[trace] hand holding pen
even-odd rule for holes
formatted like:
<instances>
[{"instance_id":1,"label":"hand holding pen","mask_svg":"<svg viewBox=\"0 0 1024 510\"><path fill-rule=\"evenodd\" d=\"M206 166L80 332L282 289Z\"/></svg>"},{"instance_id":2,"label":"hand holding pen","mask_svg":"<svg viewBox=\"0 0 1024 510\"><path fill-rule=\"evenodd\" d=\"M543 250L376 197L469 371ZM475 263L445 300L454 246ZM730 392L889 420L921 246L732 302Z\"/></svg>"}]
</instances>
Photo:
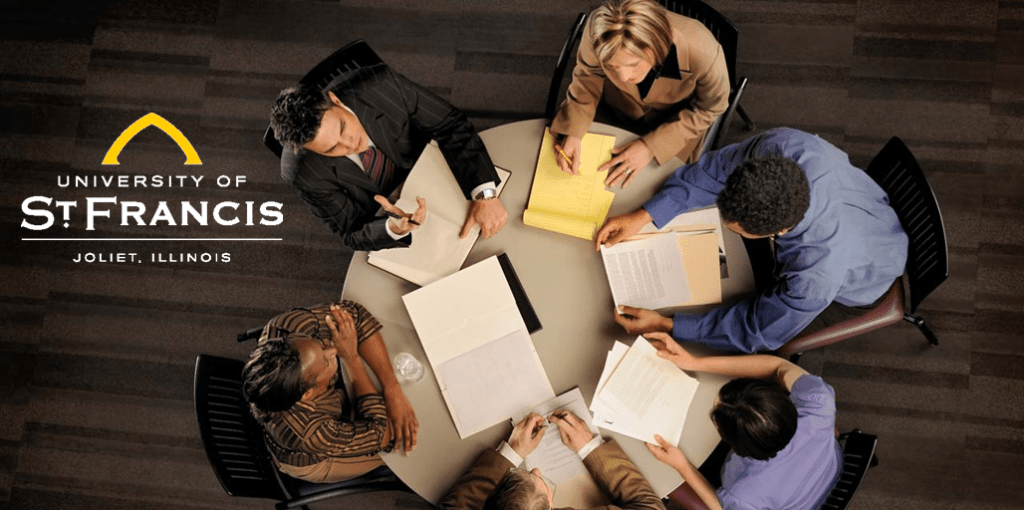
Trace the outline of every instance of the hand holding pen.
<instances>
[{"instance_id":1,"label":"hand holding pen","mask_svg":"<svg viewBox=\"0 0 1024 510\"><path fill-rule=\"evenodd\" d=\"M374 198L381 206L387 216L399 221L393 222L388 221L388 228L397 235L404 235L419 227L426 220L426 202L424 198L420 197L416 198L418 206L417 210L411 215L406 213L396 206L392 204L383 195L376 195Z\"/></svg>"},{"instance_id":2,"label":"hand holding pen","mask_svg":"<svg viewBox=\"0 0 1024 510\"><path fill-rule=\"evenodd\" d=\"M554 144L554 149L556 161L562 171L571 175L578 175L582 150L581 145L583 140L579 137L569 135L564 137L563 141Z\"/></svg>"},{"instance_id":3,"label":"hand holding pen","mask_svg":"<svg viewBox=\"0 0 1024 510\"><path fill-rule=\"evenodd\" d=\"M548 421L557 425L562 442L567 447L573 451L577 452L593 439L594 435L584 421L571 412L559 410L548 417Z\"/></svg>"}]
</instances>

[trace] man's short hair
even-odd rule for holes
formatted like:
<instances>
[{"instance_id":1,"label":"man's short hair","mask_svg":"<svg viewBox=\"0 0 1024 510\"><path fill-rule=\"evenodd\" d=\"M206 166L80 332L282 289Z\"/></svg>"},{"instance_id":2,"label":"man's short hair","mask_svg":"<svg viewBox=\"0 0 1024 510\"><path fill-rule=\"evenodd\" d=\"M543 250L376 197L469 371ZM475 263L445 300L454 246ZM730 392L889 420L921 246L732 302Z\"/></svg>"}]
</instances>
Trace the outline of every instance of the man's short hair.
<instances>
[{"instance_id":1,"label":"man's short hair","mask_svg":"<svg viewBox=\"0 0 1024 510\"><path fill-rule=\"evenodd\" d=\"M739 165L728 177L724 188L717 198L717 205L723 220L738 223L746 233L758 236L771 235L785 229L795 227L803 217L809 207L810 193L808 180L800 166L794 161L777 154L772 154L765 157L750 159Z\"/></svg>"},{"instance_id":2,"label":"man's short hair","mask_svg":"<svg viewBox=\"0 0 1024 510\"><path fill-rule=\"evenodd\" d=\"M265 418L268 413L284 411L290 409L312 385L303 379L299 352L291 346L287 337L280 337L266 340L255 348L242 371L243 383L242 388L243 396L251 405L253 414L259 418Z\"/></svg>"},{"instance_id":3,"label":"man's short hair","mask_svg":"<svg viewBox=\"0 0 1024 510\"><path fill-rule=\"evenodd\" d=\"M539 490L534 480L534 476L528 472L515 470L508 472L498 483L495 488L486 499L483 506L483 510L547 510L549 506L546 494Z\"/></svg>"},{"instance_id":4,"label":"man's short hair","mask_svg":"<svg viewBox=\"0 0 1024 510\"><path fill-rule=\"evenodd\" d=\"M767 460L772 458L788 444L796 432L798 415L796 408L784 387L775 381L760 379L743 378L733 380L722 387L719 393L719 402L712 411L711 417L724 441L740 456L760 460Z\"/></svg>"},{"instance_id":5,"label":"man's short hair","mask_svg":"<svg viewBox=\"0 0 1024 510\"><path fill-rule=\"evenodd\" d=\"M645 56L648 50L653 54L654 60L652 64L657 65L666 58L672 44L671 35L671 28L664 8L650 0L609 0L592 12L589 28L593 40L594 50L600 62L605 64L620 50L624 49L638 56Z\"/></svg>"},{"instance_id":6,"label":"man's short hair","mask_svg":"<svg viewBox=\"0 0 1024 510\"><path fill-rule=\"evenodd\" d=\"M331 102L328 96L322 91L316 88L300 84L282 90L275 101L271 114L271 125L277 139L281 144L297 153L302 149L304 145L314 139L320 126L324 112L330 108Z\"/></svg>"}]
</instances>

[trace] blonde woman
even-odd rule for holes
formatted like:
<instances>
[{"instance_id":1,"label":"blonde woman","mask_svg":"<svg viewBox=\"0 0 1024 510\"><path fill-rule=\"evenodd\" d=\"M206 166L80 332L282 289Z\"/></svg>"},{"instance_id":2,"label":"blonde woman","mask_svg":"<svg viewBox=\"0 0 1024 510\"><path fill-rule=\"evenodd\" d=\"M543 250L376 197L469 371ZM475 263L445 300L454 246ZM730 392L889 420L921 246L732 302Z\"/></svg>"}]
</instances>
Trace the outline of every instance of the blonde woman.
<instances>
[{"instance_id":1,"label":"blonde woman","mask_svg":"<svg viewBox=\"0 0 1024 510\"><path fill-rule=\"evenodd\" d=\"M727 107L730 84L722 47L699 21L672 13L650 0L609 0L592 12L579 47L576 64L566 98L555 117L551 128L554 133L564 135L555 147L556 159L564 172L578 174L582 136L587 132L602 99L623 126L642 134L640 139L615 149L611 160L600 167L599 171L609 171L605 184L612 187L621 181L625 188L653 158L661 165L676 155L686 164L698 159L706 130Z\"/></svg>"}]
</instances>

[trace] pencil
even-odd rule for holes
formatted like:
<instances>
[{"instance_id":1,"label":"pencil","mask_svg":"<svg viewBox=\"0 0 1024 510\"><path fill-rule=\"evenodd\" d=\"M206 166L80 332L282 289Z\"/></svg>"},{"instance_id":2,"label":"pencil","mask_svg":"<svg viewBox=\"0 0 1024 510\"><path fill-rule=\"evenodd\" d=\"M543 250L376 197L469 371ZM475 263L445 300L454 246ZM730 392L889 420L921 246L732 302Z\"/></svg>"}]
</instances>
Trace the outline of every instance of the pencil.
<instances>
[{"instance_id":1,"label":"pencil","mask_svg":"<svg viewBox=\"0 0 1024 510\"><path fill-rule=\"evenodd\" d=\"M573 162L571 158L561 149L557 149L559 154L572 166Z\"/></svg>"},{"instance_id":2,"label":"pencil","mask_svg":"<svg viewBox=\"0 0 1024 510\"><path fill-rule=\"evenodd\" d=\"M420 223L408 217L403 216L389 211L384 211L389 217L400 220L405 219L410 223L417 226L420 226Z\"/></svg>"}]
</instances>

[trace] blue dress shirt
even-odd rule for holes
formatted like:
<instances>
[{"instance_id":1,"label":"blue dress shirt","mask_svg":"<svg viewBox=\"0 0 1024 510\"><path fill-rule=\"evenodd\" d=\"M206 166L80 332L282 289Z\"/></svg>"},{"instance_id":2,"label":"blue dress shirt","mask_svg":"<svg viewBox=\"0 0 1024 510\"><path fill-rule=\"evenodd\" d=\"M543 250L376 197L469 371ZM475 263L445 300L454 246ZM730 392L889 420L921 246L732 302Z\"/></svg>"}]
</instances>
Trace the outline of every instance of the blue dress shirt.
<instances>
[{"instance_id":1,"label":"blue dress shirt","mask_svg":"<svg viewBox=\"0 0 1024 510\"><path fill-rule=\"evenodd\" d=\"M771 288L760 290L756 296L705 314L675 314L672 334L676 339L701 343L721 349L749 352L777 349L804 329L814 318L834 301L847 306L866 306L881 297L905 269L908 240L884 191L863 171L851 165L845 153L815 135L788 128L776 128L747 140L704 155L695 163L680 167L667 180L662 191L644 205L659 228L684 211L714 204L730 173L746 159L776 153L796 161L807 176L810 187L810 201L808 211L797 225L785 234L776 237L776 258L781 267L780 282Z\"/></svg>"}]
</instances>

